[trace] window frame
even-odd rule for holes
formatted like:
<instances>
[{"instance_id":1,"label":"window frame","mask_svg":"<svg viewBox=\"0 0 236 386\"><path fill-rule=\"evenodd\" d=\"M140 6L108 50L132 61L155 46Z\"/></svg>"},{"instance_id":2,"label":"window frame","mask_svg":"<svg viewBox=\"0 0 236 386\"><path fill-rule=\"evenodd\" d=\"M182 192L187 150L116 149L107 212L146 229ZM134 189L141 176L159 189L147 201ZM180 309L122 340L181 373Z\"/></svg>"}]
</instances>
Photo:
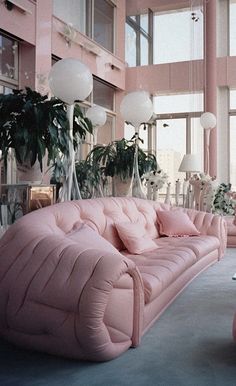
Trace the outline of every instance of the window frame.
<instances>
[{"instance_id":1,"label":"window frame","mask_svg":"<svg viewBox=\"0 0 236 386\"><path fill-rule=\"evenodd\" d=\"M10 34L2 33L0 30L0 36L1 36L10 40L17 44L17 48L14 53L14 70L15 78L11 78L3 75L3 74L0 73L0 83L5 86L13 89L17 89L19 85L19 40L9 35Z\"/></svg>"},{"instance_id":2,"label":"window frame","mask_svg":"<svg viewBox=\"0 0 236 386\"><path fill-rule=\"evenodd\" d=\"M135 31L136 35L136 63L135 67L140 66L141 66L141 36L143 36L148 42L148 61L147 65L152 65L153 63L153 13L149 8L148 10L148 32L145 31L141 26L141 20L140 15L135 15L136 20L133 19L132 16L127 16L126 19L126 23Z\"/></svg>"},{"instance_id":3,"label":"window frame","mask_svg":"<svg viewBox=\"0 0 236 386\"><path fill-rule=\"evenodd\" d=\"M117 16L117 6L115 1L109 0L104 0L105 2L113 7L113 22L112 31L113 35L112 44L112 49L111 51L99 43L94 39L94 16L95 10L94 1L96 0L87 0L86 5L86 28L85 26L86 35L93 40L93 41L104 49L114 54L116 53L116 36Z\"/></svg>"}]
</instances>

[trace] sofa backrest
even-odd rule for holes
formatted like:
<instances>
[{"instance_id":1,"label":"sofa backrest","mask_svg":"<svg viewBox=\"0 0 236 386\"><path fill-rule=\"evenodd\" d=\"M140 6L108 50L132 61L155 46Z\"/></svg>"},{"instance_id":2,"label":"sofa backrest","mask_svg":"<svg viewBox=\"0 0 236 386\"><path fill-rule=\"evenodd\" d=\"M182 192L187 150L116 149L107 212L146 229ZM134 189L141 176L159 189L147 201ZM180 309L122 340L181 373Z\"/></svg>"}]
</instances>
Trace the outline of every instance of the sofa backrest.
<instances>
[{"instance_id":1,"label":"sofa backrest","mask_svg":"<svg viewBox=\"0 0 236 386\"><path fill-rule=\"evenodd\" d=\"M154 201L140 199L131 197L107 197L102 198L79 200L64 202L32 212L17 221L13 226L22 226L35 231L39 234L43 234L54 233L63 235L68 233L76 227L76 223L83 222L87 224L112 243L119 250L123 249L123 244L119 237L114 224L121 222L135 222L139 221L143 223L150 237L154 239L158 237L156 210L162 208L164 209L168 206Z\"/></svg>"}]
</instances>

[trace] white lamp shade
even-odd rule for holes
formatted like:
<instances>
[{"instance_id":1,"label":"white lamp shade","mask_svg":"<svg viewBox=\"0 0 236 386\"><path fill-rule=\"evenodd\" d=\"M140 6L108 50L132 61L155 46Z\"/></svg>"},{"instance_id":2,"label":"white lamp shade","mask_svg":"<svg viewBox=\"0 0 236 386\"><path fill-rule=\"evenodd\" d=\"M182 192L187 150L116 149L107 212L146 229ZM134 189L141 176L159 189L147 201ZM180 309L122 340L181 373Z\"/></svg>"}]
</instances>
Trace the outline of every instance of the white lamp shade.
<instances>
[{"instance_id":1,"label":"white lamp shade","mask_svg":"<svg viewBox=\"0 0 236 386\"><path fill-rule=\"evenodd\" d=\"M86 111L86 117L91 121L93 126L95 127L99 127L103 126L106 122L107 117L105 109L100 106L97 106L95 105L91 107Z\"/></svg>"},{"instance_id":2,"label":"white lamp shade","mask_svg":"<svg viewBox=\"0 0 236 386\"><path fill-rule=\"evenodd\" d=\"M78 60L73 58L67 58L58 61L54 64L49 73L49 77L48 77L50 89L54 95L63 101L69 104L73 104L75 100L83 101L88 97L92 90L93 86L93 80L92 75L90 71L87 66Z\"/></svg>"},{"instance_id":3,"label":"white lamp shade","mask_svg":"<svg viewBox=\"0 0 236 386\"><path fill-rule=\"evenodd\" d=\"M216 125L216 118L214 114L210 112L206 112L202 114L200 118L200 122L201 126L205 129L211 129L215 127Z\"/></svg>"},{"instance_id":4,"label":"white lamp shade","mask_svg":"<svg viewBox=\"0 0 236 386\"><path fill-rule=\"evenodd\" d=\"M199 156L196 154L185 154L183 158L179 168L180 173L181 172L201 172L202 170Z\"/></svg>"},{"instance_id":5,"label":"white lamp shade","mask_svg":"<svg viewBox=\"0 0 236 386\"><path fill-rule=\"evenodd\" d=\"M149 92L143 91L135 91L126 95L123 99L120 106L120 111L123 117L126 121L131 123L134 127L138 128L142 122L147 122L152 117L153 111L153 105L148 93Z\"/></svg>"}]
</instances>

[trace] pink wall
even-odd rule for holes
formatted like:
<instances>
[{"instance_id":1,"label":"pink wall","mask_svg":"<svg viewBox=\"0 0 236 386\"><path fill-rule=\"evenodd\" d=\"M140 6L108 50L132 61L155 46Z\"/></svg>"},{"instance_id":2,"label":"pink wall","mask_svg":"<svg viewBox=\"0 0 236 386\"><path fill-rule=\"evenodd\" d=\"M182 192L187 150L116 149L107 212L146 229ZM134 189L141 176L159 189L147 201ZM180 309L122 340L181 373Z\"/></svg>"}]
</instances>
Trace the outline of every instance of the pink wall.
<instances>
[{"instance_id":1,"label":"pink wall","mask_svg":"<svg viewBox=\"0 0 236 386\"><path fill-rule=\"evenodd\" d=\"M1 29L7 31L21 39L32 44L35 44L35 33L36 11L36 3L30 0L23 0L16 2L21 5L29 12L24 12L17 7L15 5L11 11L6 8L3 1L0 2L0 23Z\"/></svg>"},{"instance_id":2,"label":"pink wall","mask_svg":"<svg viewBox=\"0 0 236 386\"><path fill-rule=\"evenodd\" d=\"M126 92L133 91L140 88L147 90L152 94L175 93L179 92L196 91L203 89L203 64L201 60L193 62L187 62L163 64L157 65L128 68L126 70ZM195 75L194 80L192 76L193 72Z\"/></svg>"}]
</instances>

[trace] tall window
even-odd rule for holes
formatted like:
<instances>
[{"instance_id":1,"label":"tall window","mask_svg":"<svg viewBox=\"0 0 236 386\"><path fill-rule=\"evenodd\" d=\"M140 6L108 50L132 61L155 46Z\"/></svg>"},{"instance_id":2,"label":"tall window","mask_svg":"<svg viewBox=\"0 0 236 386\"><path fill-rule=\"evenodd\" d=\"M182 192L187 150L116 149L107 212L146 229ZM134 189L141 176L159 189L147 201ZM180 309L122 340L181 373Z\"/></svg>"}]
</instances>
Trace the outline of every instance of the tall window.
<instances>
[{"instance_id":1,"label":"tall window","mask_svg":"<svg viewBox=\"0 0 236 386\"><path fill-rule=\"evenodd\" d=\"M7 36L3 35L0 34L0 79L1 83L5 82L11 85L18 85L18 42L13 39Z\"/></svg>"},{"instance_id":2,"label":"tall window","mask_svg":"<svg viewBox=\"0 0 236 386\"><path fill-rule=\"evenodd\" d=\"M7 94L12 93L12 90L18 87L18 42L11 38L7 36L0 34L0 94ZM7 166L7 171L2 161L0 164L0 184L9 182L13 182L10 178L13 174L13 165L14 161L13 157L9 157L8 165Z\"/></svg>"},{"instance_id":3,"label":"tall window","mask_svg":"<svg viewBox=\"0 0 236 386\"><path fill-rule=\"evenodd\" d=\"M104 126L98 129L97 142L99 144L103 144L111 142L114 138L114 131L115 127L114 126L115 122L114 115L114 98L115 92L114 87L98 78L94 78L93 84L92 101L95 104L104 107L107 113L107 118L106 122Z\"/></svg>"},{"instance_id":4,"label":"tall window","mask_svg":"<svg viewBox=\"0 0 236 386\"><path fill-rule=\"evenodd\" d=\"M236 146L236 90L230 90L230 125L229 142L230 146L229 151L229 158L230 158L229 162L229 166L230 182L232 185L232 189L236 191L236 150L235 152Z\"/></svg>"},{"instance_id":5,"label":"tall window","mask_svg":"<svg viewBox=\"0 0 236 386\"><path fill-rule=\"evenodd\" d=\"M114 35L114 6L110 2L103 0L94 0L94 24L92 37L97 43L101 45L109 51L112 52L114 51L114 46L113 48L114 42L113 43Z\"/></svg>"},{"instance_id":6,"label":"tall window","mask_svg":"<svg viewBox=\"0 0 236 386\"><path fill-rule=\"evenodd\" d=\"M153 14L150 10L148 13L141 15L127 17L126 24L126 61L130 67L152 64L152 34L153 36L152 27Z\"/></svg>"},{"instance_id":7,"label":"tall window","mask_svg":"<svg viewBox=\"0 0 236 386\"><path fill-rule=\"evenodd\" d=\"M79 31L87 35L110 52L114 52L114 15L115 5L110 0L70 0L66 1L62 0L54 0L53 5L53 11L55 16L56 16Z\"/></svg>"},{"instance_id":8,"label":"tall window","mask_svg":"<svg viewBox=\"0 0 236 386\"><path fill-rule=\"evenodd\" d=\"M81 105L84 113L86 113L86 110L93 104L101 106L106 110L107 118L105 125L98 129L97 134L97 144L106 144L114 140L115 136L115 121L114 102L115 92L114 88L109 84L98 78L94 77L93 82L93 90L87 101ZM84 159L92 148L94 140L93 135L87 134L82 146L80 156Z\"/></svg>"},{"instance_id":9,"label":"tall window","mask_svg":"<svg viewBox=\"0 0 236 386\"><path fill-rule=\"evenodd\" d=\"M113 111L114 103L114 93L115 95L114 87L100 79L94 77L93 84L93 91L92 95L93 99L93 103L101 106L105 108L106 109Z\"/></svg>"},{"instance_id":10,"label":"tall window","mask_svg":"<svg viewBox=\"0 0 236 386\"><path fill-rule=\"evenodd\" d=\"M66 2L63 0L54 0L53 3L53 11L54 15L68 24L71 24L74 28L83 33L86 33L86 0L67 0Z\"/></svg>"},{"instance_id":11,"label":"tall window","mask_svg":"<svg viewBox=\"0 0 236 386\"><path fill-rule=\"evenodd\" d=\"M236 56L236 0L230 0L230 23L229 27L230 45L230 55L232 56Z\"/></svg>"},{"instance_id":12,"label":"tall window","mask_svg":"<svg viewBox=\"0 0 236 386\"><path fill-rule=\"evenodd\" d=\"M200 156L202 168L203 171L203 130L200 124L200 119L201 111L203 111L203 94L182 94L180 95L154 96L153 100L154 104L154 110L158 117L156 125L156 154L157 160L161 169L168 174L171 183L172 195L174 192L176 179L183 181L186 176L178 171L183 156L187 153L196 153Z\"/></svg>"},{"instance_id":13,"label":"tall window","mask_svg":"<svg viewBox=\"0 0 236 386\"><path fill-rule=\"evenodd\" d=\"M154 33L153 44L154 50L153 54L154 60L154 64L177 62L199 59L203 59L203 15L200 9L194 11L190 10L176 11L168 13L156 13L154 16Z\"/></svg>"}]
</instances>

